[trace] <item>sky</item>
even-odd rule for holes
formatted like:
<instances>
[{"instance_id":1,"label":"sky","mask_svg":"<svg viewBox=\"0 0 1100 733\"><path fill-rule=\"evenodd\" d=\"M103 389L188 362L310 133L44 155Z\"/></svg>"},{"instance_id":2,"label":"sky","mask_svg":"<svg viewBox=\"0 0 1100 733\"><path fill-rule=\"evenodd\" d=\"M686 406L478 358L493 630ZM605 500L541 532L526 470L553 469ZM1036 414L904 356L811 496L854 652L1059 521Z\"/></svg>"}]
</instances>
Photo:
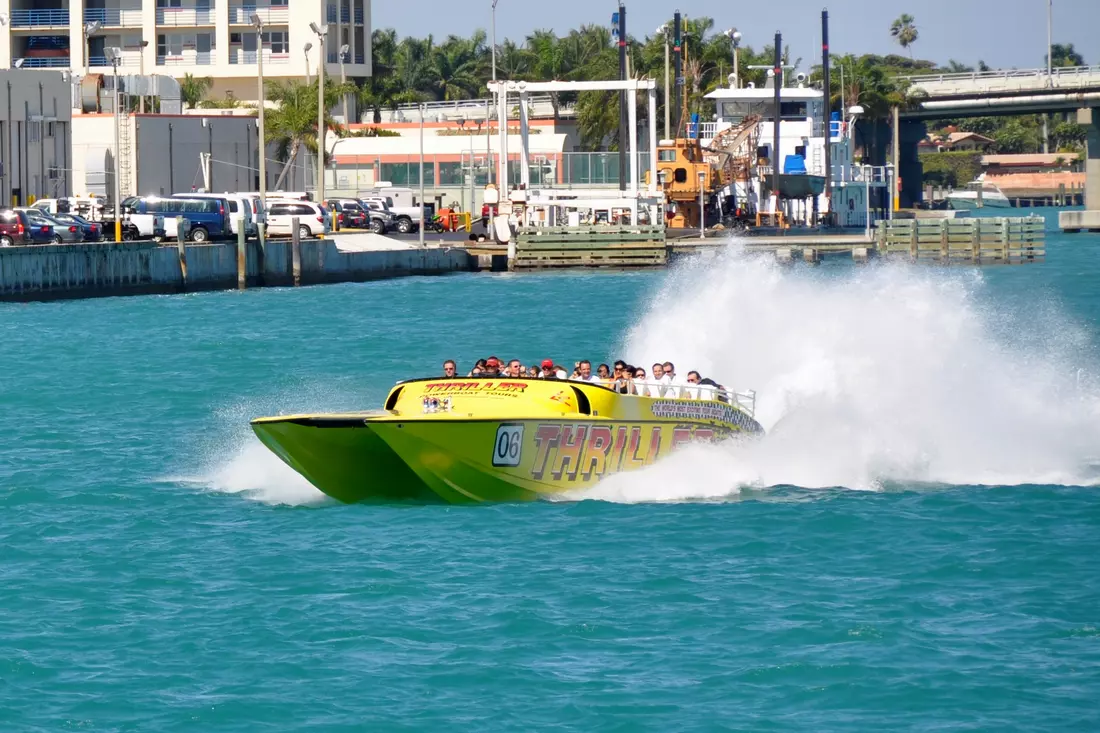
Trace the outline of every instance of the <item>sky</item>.
<instances>
[{"instance_id":1,"label":"sky","mask_svg":"<svg viewBox=\"0 0 1100 733\"><path fill-rule=\"evenodd\" d=\"M638 37L649 35L678 9L688 16L714 17L716 32L735 25L742 32L745 44L758 50L772 41L777 30L783 33L784 45L790 45L793 58L802 58L804 67L820 56L820 13L824 6L829 8L832 53L903 53L890 36L889 28L894 19L906 12L914 15L921 38L913 46L914 56L945 64L950 58L975 67L980 59L995 68L1037 68L1045 65L1047 34L1047 0L797 0L673 0L667 3L656 0L625 0L629 34ZM401 36L469 35L477 28L489 29L491 0L372 0L373 28L395 28ZM585 24L609 24L618 0L499 0L496 13L498 43L507 38L520 41L535 29L551 29L560 34ZM1053 42L1073 43L1088 63L1100 64L1100 0L1054 0Z\"/></svg>"}]
</instances>

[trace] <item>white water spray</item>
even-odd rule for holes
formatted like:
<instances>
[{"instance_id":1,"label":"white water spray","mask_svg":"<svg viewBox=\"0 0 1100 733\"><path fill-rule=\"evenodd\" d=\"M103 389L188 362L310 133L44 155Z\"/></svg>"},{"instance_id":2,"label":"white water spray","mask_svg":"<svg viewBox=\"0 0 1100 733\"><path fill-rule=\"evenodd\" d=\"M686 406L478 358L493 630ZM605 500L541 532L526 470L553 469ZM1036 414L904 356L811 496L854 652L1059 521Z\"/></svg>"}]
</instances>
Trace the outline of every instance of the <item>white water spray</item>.
<instances>
[{"instance_id":1,"label":"white water spray","mask_svg":"<svg viewBox=\"0 0 1100 733\"><path fill-rule=\"evenodd\" d=\"M761 440L691 447L641 472L617 475L578 497L625 501L668 501L725 497L745 487L797 486L877 489L885 482L999 485L1097 483L1100 442L1100 401L1087 376L1094 373L1088 335L1050 304L1017 297L1010 305L997 306L978 271L891 265L838 269L782 268L767 257L747 255L735 245L715 260L693 264L673 272L623 346L628 360L643 366L672 358L681 376L692 368L733 388L758 390L757 417L769 433Z\"/></svg>"}]
</instances>

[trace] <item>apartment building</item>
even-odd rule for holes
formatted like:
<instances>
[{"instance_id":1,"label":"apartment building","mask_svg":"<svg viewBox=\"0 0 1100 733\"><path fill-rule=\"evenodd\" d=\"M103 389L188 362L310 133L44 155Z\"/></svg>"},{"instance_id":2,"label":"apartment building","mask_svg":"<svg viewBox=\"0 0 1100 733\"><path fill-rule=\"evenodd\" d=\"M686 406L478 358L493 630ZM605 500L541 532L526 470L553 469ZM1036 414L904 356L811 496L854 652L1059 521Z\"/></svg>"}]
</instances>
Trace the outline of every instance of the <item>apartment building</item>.
<instances>
[{"instance_id":1,"label":"apartment building","mask_svg":"<svg viewBox=\"0 0 1100 733\"><path fill-rule=\"evenodd\" d=\"M259 55L262 54L264 78L302 78L316 73L323 59L330 77L356 79L371 75L371 29L370 0L142 0L0 0L0 68L69 69L75 74L112 72L104 50L115 46L124 50L119 73L209 77L214 81L208 97L256 100ZM311 29L310 24L329 25L325 49ZM262 39L251 19L254 13L262 20Z\"/></svg>"}]
</instances>

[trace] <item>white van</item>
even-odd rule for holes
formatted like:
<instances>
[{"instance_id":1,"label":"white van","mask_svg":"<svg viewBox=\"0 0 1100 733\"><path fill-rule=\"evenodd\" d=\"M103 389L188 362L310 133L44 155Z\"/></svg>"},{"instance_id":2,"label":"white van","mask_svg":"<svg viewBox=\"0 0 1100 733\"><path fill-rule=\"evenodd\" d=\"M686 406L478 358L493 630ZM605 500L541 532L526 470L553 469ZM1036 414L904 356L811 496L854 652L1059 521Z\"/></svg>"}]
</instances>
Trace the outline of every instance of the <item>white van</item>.
<instances>
[{"instance_id":1,"label":"white van","mask_svg":"<svg viewBox=\"0 0 1100 733\"><path fill-rule=\"evenodd\" d=\"M198 198L209 199L225 199L228 203L228 215L230 222L230 228L233 235L239 235L238 220L243 216L245 223L245 237L257 236L258 231L253 214L253 208L251 200L244 195L227 193L222 194L208 193L196 193L194 194L173 194L173 198L179 198L194 199Z\"/></svg>"},{"instance_id":2,"label":"white van","mask_svg":"<svg viewBox=\"0 0 1100 733\"><path fill-rule=\"evenodd\" d=\"M104 200L92 197L63 197L56 199L45 198L37 200L33 205L34 208L40 209L50 214L75 214L91 220L101 220L104 207Z\"/></svg>"}]
</instances>

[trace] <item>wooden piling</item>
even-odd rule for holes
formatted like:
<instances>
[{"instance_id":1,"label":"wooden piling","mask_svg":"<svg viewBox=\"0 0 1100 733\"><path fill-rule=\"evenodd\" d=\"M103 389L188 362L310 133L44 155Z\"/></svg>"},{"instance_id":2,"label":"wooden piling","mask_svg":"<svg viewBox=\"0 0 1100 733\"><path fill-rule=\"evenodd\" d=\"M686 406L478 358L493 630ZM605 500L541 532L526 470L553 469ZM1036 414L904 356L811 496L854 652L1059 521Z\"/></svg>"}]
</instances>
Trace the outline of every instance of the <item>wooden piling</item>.
<instances>
[{"instance_id":1,"label":"wooden piling","mask_svg":"<svg viewBox=\"0 0 1100 733\"><path fill-rule=\"evenodd\" d=\"M292 278L294 286L297 287L301 285L301 258L299 222L299 217L293 217L291 221L292 234L291 235L291 254Z\"/></svg>"},{"instance_id":2,"label":"wooden piling","mask_svg":"<svg viewBox=\"0 0 1100 733\"><path fill-rule=\"evenodd\" d=\"M188 283L188 275L186 255L186 248L187 226L186 220L182 217L176 217L176 236L182 287L186 290Z\"/></svg>"},{"instance_id":3,"label":"wooden piling","mask_svg":"<svg viewBox=\"0 0 1100 733\"><path fill-rule=\"evenodd\" d=\"M238 230L237 245L237 277L239 290L245 290L247 286L247 257L245 232L243 227Z\"/></svg>"}]
</instances>

